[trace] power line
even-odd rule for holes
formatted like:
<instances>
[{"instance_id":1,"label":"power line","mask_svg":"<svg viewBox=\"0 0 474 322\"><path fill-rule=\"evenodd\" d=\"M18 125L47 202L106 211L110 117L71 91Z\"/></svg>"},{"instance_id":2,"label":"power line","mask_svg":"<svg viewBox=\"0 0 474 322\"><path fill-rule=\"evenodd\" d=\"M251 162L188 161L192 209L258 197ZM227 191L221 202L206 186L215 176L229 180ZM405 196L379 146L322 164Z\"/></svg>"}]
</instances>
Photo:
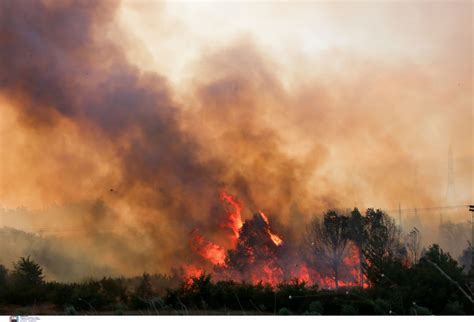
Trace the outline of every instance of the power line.
<instances>
[{"instance_id":1,"label":"power line","mask_svg":"<svg viewBox=\"0 0 474 322\"><path fill-rule=\"evenodd\" d=\"M26 232L37 233L60 233L89 232L93 233L102 232L106 232L123 231L129 229L128 227L107 227L88 229L81 227L73 227L63 228L55 227L33 228L16 228L10 227L10 228ZM468 208L469 210L469 205L454 205L450 206L443 206L420 208L407 208L401 209L400 207L395 209L381 209L387 213L392 212L396 212L400 215L401 212L409 212L418 213L423 212L440 210L445 209L451 209Z\"/></svg>"},{"instance_id":2,"label":"power line","mask_svg":"<svg viewBox=\"0 0 474 322\"><path fill-rule=\"evenodd\" d=\"M457 205L443 206L429 207L421 208L417 207L409 208L400 208L388 209L378 208L380 209L388 212L388 211L392 212L399 211L416 211L414 210L421 211L439 210L441 209L462 208L467 208L470 206L467 204L463 205ZM352 207L341 207L341 209L351 209L355 207L350 206ZM14 213L1 213L0 211L0 215L10 215ZM356 207L362 209L369 208L373 208L371 207ZM14 214L18 215L18 212Z\"/></svg>"},{"instance_id":3,"label":"power line","mask_svg":"<svg viewBox=\"0 0 474 322\"><path fill-rule=\"evenodd\" d=\"M385 211L389 212L402 211L414 211L412 212L421 211L431 211L445 209L465 208L469 207L469 205L456 205L452 206L439 206L435 207L417 208L409 208L399 209L401 208L393 209L386 209Z\"/></svg>"},{"instance_id":4,"label":"power line","mask_svg":"<svg viewBox=\"0 0 474 322\"><path fill-rule=\"evenodd\" d=\"M126 230L131 228L129 227L111 227L93 228L89 229L82 227L69 227L65 228L55 227L31 228L18 228L6 226L3 226L3 228L9 228L18 230L26 232L39 233L59 233L82 232L108 232L121 231ZM402 212L406 213L411 212L415 214L425 213L426 212L447 209L451 209L468 208L469 210L469 205L455 205L453 206L440 206L436 207L416 208L401 208L391 209L387 209L379 208L383 211L387 213L398 213L399 223L401 226L401 216ZM351 209L354 207L348 207L344 209Z\"/></svg>"},{"instance_id":5,"label":"power line","mask_svg":"<svg viewBox=\"0 0 474 322\"><path fill-rule=\"evenodd\" d=\"M7 227L3 227L5 228L9 228L15 230L17 230L28 233L70 233L79 232L77 233L86 232L90 232L91 234L99 232L104 232L123 231L128 229L127 227L105 228L99 228L89 229L77 227L73 228L56 228L58 227L50 228L52 227L44 228L21 228Z\"/></svg>"}]
</instances>

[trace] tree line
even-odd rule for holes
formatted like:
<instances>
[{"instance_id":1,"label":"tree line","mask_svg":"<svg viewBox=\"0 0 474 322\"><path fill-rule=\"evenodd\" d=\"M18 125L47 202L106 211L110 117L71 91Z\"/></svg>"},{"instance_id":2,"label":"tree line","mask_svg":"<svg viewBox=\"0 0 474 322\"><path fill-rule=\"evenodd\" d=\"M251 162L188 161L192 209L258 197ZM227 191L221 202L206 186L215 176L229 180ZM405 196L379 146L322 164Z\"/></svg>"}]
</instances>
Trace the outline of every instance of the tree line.
<instances>
[{"instance_id":1,"label":"tree line","mask_svg":"<svg viewBox=\"0 0 474 322\"><path fill-rule=\"evenodd\" d=\"M13 305L20 307L45 303L54 305L58 313L71 314L90 314L102 311L118 314L136 313L151 314L192 314L196 312L213 312L237 314L248 312L256 314L473 314L474 269L472 265L473 248L470 244L465 250L460 264L436 244L421 250L420 232L415 228L402 237L402 233L390 217L380 210L369 209L363 214L355 209L348 214L332 211L326 212L323 217L314 219L308 227L305 236L305 245L315 265L326 265L322 269L335 280L336 289L325 290L298 280L285 281L274 287L262 283L254 284L232 281L213 281L212 275L204 275L185 281L176 276L144 274L134 278L118 278L106 277L97 280L91 279L78 283L60 283L46 280L40 265L29 257L20 258L10 270L0 264L0 312L14 314L1 308ZM339 285L339 278L344 265L342 260L351 246L357 246L360 266L360 285L369 284L369 288L357 287L346 288Z\"/></svg>"}]
</instances>

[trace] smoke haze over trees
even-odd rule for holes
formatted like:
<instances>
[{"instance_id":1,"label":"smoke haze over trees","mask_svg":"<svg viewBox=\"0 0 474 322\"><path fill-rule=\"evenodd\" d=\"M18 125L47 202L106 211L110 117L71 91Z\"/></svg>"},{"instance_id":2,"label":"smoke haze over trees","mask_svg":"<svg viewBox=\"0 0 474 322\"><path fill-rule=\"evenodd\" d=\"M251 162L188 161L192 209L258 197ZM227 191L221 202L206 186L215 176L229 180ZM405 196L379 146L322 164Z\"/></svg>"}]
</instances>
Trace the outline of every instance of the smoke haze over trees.
<instances>
[{"instance_id":1,"label":"smoke haze over trees","mask_svg":"<svg viewBox=\"0 0 474 322\"><path fill-rule=\"evenodd\" d=\"M6 228L1 231L2 262L7 266L21 256L33 255L47 274L65 282L85 273L95 276L113 274L138 275L144 272L171 272L173 268L202 260L183 239L195 229L216 243L230 250L229 229L221 231L221 215L226 212L218 196L225 190L243 200L242 218L250 221L260 209L272 219L271 227L285 235L284 248L301 243L302 233L314 216L330 209L375 208L418 207L467 204L472 198L472 3L383 4L370 11L367 6L303 4L294 7L230 4L222 6L223 13L243 12L246 18L221 20L210 8L197 9L184 4L140 4L132 2L67 2L18 0L0 2L0 206L0 226L16 227L15 232ZM376 256L389 259L398 252L396 226L381 232L379 225L388 223L374 209L366 233L375 238L367 246L353 236L352 243L367 251L359 254L360 260ZM449 238L464 226L465 216L462 212L441 230L439 241L458 246L456 257L468 246ZM446 200L447 150L453 145L456 199ZM430 214L419 214L423 239L432 236L423 232L438 229ZM195 10L204 10L209 19L202 21ZM272 21L265 29L258 21ZM298 29L299 20L310 26ZM71 273L64 269L74 263Z\"/></svg>"}]
</instances>

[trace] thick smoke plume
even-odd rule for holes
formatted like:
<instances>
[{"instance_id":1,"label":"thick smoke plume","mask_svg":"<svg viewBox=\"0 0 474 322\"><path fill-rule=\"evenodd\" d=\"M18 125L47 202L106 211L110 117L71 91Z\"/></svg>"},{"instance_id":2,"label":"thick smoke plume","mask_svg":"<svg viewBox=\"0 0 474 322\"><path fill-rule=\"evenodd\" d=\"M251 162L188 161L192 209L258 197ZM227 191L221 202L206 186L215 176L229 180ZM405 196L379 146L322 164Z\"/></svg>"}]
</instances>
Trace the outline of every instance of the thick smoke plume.
<instances>
[{"instance_id":1,"label":"thick smoke plume","mask_svg":"<svg viewBox=\"0 0 474 322\"><path fill-rule=\"evenodd\" d=\"M0 6L0 154L0 204L10 208L24 206L37 210L5 219L4 224L21 225L36 229L53 226L59 229L70 227L82 232L73 239L88 249L91 257L123 274L137 274L143 271L164 271L200 259L188 246L196 230L229 249L227 234L233 235L232 223L222 232L222 191L227 191L245 202L242 218L249 218L259 209L272 216L275 225L297 239L310 217L328 208L367 207L395 207L400 201L413 208L442 203L445 190L445 154L450 143L459 157L456 163L458 193L463 202L472 196L471 105L472 63L466 55L440 69L438 63L451 54L450 49L434 58L433 69L402 62L373 61L345 51L323 52L316 60L292 67L292 76L284 74L276 58L250 37L240 38L207 51L187 71L193 77L175 89L164 75L144 69L130 60L126 52L127 42L118 35L114 25L119 3L108 1L1 1ZM469 64L467 69L458 68L462 62Z\"/></svg>"}]
</instances>

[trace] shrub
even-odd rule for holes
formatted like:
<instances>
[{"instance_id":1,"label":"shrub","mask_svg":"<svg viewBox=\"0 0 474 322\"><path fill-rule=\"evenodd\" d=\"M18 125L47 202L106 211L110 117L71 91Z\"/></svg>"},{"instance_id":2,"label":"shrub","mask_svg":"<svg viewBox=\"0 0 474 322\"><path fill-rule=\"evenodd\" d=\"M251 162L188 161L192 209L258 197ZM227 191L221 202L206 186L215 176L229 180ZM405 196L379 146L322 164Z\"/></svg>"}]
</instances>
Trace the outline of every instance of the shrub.
<instances>
[{"instance_id":1,"label":"shrub","mask_svg":"<svg viewBox=\"0 0 474 322\"><path fill-rule=\"evenodd\" d=\"M461 315L465 314L463 307L458 301L451 301L449 302L448 302L442 312L442 314L451 315Z\"/></svg>"},{"instance_id":2,"label":"shrub","mask_svg":"<svg viewBox=\"0 0 474 322\"><path fill-rule=\"evenodd\" d=\"M74 307L75 306L70 306L66 306L64 310L64 314L67 315L77 315L78 313Z\"/></svg>"},{"instance_id":3,"label":"shrub","mask_svg":"<svg viewBox=\"0 0 474 322\"><path fill-rule=\"evenodd\" d=\"M346 304L341 307L341 312L339 312L343 315L357 315L358 312L357 312L356 308L355 308L351 305Z\"/></svg>"},{"instance_id":4,"label":"shrub","mask_svg":"<svg viewBox=\"0 0 474 322\"><path fill-rule=\"evenodd\" d=\"M314 301L310 303L308 308L310 314L315 314L322 315L324 311L322 303L319 301Z\"/></svg>"},{"instance_id":5,"label":"shrub","mask_svg":"<svg viewBox=\"0 0 474 322\"><path fill-rule=\"evenodd\" d=\"M390 306L389 302L379 298L377 298L374 302L374 313L378 315L384 315L389 314L390 310Z\"/></svg>"},{"instance_id":6,"label":"shrub","mask_svg":"<svg viewBox=\"0 0 474 322\"><path fill-rule=\"evenodd\" d=\"M413 305L410 309L410 314L413 315L432 315L431 311L428 308L414 304Z\"/></svg>"},{"instance_id":7,"label":"shrub","mask_svg":"<svg viewBox=\"0 0 474 322\"><path fill-rule=\"evenodd\" d=\"M280 309L278 313L280 315L290 315L293 313L290 310L285 307L284 307L280 308Z\"/></svg>"}]
</instances>

